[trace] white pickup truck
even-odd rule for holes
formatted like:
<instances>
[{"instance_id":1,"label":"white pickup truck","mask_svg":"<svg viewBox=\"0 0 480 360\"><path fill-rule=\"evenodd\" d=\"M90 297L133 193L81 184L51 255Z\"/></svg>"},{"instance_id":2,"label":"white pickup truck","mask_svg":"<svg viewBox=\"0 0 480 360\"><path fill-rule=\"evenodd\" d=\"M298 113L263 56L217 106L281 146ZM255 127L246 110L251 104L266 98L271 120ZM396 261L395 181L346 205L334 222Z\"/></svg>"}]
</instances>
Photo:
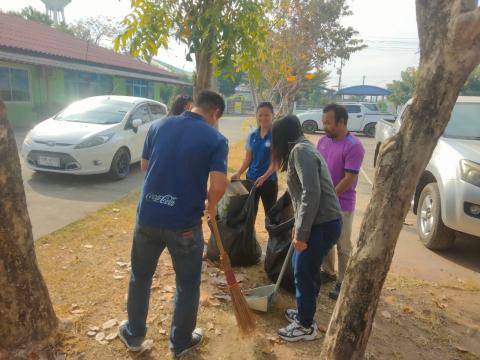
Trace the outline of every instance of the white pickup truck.
<instances>
[{"instance_id":1,"label":"white pickup truck","mask_svg":"<svg viewBox=\"0 0 480 360\"><path fill-rule=\"evenodd\" d=\"M440 250L448 248L453 245L455 238L455 232L459 232L474 236L480 239L480 97L459 97L453 111L448 125L443 135L439 140L430 160L417 186L412 204L413 210L417 217L417 226L420 239L427 248ZM374 161L374 166L382 143L399 131L405 113L412 102L411 99L403 108L395 122L383 121L377 122L376 137L376 147Z\"/></svg>"},{"instance_id":2,"label":"white pickup truck","mask_svg":"<svg viewBox=\"0 0 480 360\"><path fill-rule=\"evenodd\" d=\"M359 103L355 102L347 103L340 103L341 105L346 107L349 116L348 123L348 129L353 132L363 132L367 137L375 137L375 126L377 122L383 119L391 120L395 120L395 115L380 112L375 104L371 103ZM303 131L307 133L313 133L316 131L324 129L322 120L323 114L323 109L316 109L304 112L297 115L302 125Z\"/></svg>"}]
</instances>

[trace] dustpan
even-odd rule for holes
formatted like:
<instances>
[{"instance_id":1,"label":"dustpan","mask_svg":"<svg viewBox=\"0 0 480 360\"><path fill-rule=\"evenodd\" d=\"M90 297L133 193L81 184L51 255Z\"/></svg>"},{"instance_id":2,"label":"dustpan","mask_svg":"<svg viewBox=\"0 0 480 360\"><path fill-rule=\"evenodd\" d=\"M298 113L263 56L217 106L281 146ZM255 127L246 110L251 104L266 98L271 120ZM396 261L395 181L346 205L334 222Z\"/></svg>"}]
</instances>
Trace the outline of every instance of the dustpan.
<instances>
[{"instance_id":1,"label":"dustpan","mask_svg":"<svg viewBox=\"0 0 480 360\"><path fill-rule=\"evenodd\" d=\"M253 289L243 291L247 302L250 308L257 311L264 312L268 312L269 305L272 303L275 296L279 288L288 264L290 258L293 251L293 241L290 245L288 252L284 261L279 275L277 280L275 284L255 288Z\"/></svg>"}]
</instances>

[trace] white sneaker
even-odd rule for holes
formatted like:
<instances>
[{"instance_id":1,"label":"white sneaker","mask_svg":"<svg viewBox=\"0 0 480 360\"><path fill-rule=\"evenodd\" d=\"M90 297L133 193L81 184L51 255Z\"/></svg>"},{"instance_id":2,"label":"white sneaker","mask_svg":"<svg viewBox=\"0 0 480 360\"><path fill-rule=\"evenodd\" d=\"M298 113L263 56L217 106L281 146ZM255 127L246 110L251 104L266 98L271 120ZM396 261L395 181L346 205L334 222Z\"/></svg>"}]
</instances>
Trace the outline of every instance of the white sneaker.
<instances>
[{"instance_id":1,"label":"white sneaker","mask_svg":"<svg viewBox=\"0 0 480 360\"><path fill-rule=\"evenodd\" d=\"M285 317L289 323L292 323L296 321L297 320L298 310L294 309L287 309L284 314ZM315 320L313 320L313 326L318 330L317 324Z\"/></svg>"},{"instance_id":2,"label":"white sneaker","mask_svg":"<svg viewBox=\"0 0 480 360\"><path fill-rule=\"evenodd\" d=\"M303 340L307 341L311 341L316 339L317 335L317 331L316 327L312 324L309 328L305 328L299 323L296 320L290 324L286 327L278 330L278 334L280 338L286 341L291 342L295 342Z\"/></svg>"}]
</instances>

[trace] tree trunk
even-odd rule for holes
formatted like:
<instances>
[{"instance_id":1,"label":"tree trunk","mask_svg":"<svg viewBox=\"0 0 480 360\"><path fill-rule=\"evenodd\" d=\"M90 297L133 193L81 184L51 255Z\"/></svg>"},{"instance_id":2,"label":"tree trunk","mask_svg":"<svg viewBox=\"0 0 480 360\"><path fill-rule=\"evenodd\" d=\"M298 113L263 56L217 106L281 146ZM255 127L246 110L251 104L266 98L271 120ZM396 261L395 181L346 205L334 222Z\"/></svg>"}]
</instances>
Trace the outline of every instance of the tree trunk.
<instances>
[{"instance_id":1,"label":"tree trunk","mask_svg":"<svg viewBox=\"0 0 480 360\"><path fill-rule=\"evenodd\" d=\"M417 19L420 39L421 55L418 81L413 103L406 115L399 132L382 146L371 200L362 223L357 246L352 255L342 289L331 319L320 358L325 359L363 359L371 330L381 291L393 257L395 246L419 178L429 160L438 140L446 126L460 90L469 74L480 61L480 10L474 0L417 0Z\"/></svg>"},{"instance_id":2,"label":"tree trunk","mask_svg":"<svg viewBox=\"0 0 480 360\"><path fill-rule=\"evenodd\" d=\"M211 61L212 59L212 52L207 42L195 55L196 61L196 77L194 83L194 96L198 95L201 91L206 90L212 90L213 65Z\"/></svg>"},{"instance_id":3,"label":"tree trunk","mask_svg":"<svg viewBox=\"0 0 480 360\"><path fill-rule=\"evenodd\" d=\"M33 242L33 238L30 220L28 214L17 148L12 130L6 118L6 111L4 103L0 100L0 153L2 157L0 164L0 307L0 349L12 350L19 348L30 348L44 343L57 329L57 320L49 296L47 288L38 267Z\"/></svg>"}]
</instances>

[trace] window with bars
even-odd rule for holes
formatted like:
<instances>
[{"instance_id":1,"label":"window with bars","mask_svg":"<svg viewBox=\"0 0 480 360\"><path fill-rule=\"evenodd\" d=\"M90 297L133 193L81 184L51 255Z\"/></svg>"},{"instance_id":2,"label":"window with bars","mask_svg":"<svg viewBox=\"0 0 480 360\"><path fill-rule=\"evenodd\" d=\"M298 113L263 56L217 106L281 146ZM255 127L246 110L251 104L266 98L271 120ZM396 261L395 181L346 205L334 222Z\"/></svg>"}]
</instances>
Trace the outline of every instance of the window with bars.
<instances>
[{"instance_id":1,"label":"window with bars","mask_svg":"<svg viewBox=\"0 0 480 360\"><path fill-rule=\"evenodd\" d=\"M30 101L30 95L29 74L27 70L20 69L0 66L0 96L4 101L21 102L26 102Z\"/></svg>"},{"instance_id":2,"label":"window with bars","mask_svg":"<svg viewBox=\"0 0 480 360\"><path fill-rule=\"evenodd\" d=\"M65 93L69 98L76 99L80 99L86 97L100 95L108 95L112 94L113 84L113 80L112 76L73 70L64 70L64 79Z\"/></svg>"},{"instance_id":3,"label":"window with bars","mask_svg":"<svg viewBox=\"0 0 480 360\"><path fill-rule=\"evenodd\" d=\"M131 96L142 97L152 99L154 99L154 87L152 81L136 79L126 80L127 91L127 95Z\"/></svg>"}]
</instances>

